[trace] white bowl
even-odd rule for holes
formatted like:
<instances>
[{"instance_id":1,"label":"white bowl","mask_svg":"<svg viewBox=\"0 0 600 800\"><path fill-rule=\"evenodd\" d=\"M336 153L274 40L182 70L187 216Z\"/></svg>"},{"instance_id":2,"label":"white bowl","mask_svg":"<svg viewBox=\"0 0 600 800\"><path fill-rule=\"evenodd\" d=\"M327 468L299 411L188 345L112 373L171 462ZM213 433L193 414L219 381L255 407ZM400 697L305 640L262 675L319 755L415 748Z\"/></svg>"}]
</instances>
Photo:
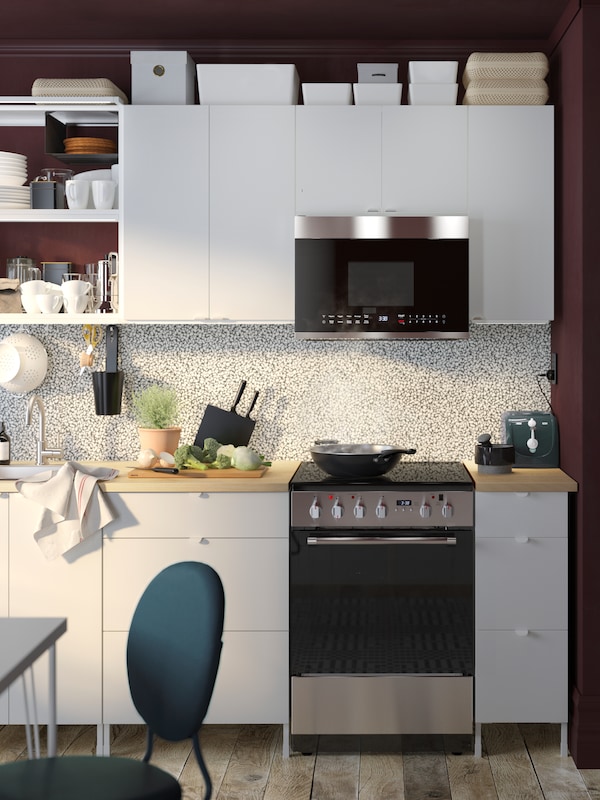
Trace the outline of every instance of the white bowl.
<instances>
[{"instance_id":1,"label":"white bowl","mask_svg":"<svg viewBox=\"0 0 600 800\"><path fill-rule=\"evenodd\" d=\"M82 296L86 296L90 288L90 284L88 281L80 280L67 280L62 283L60 288L63 296L65 297Z\"/></svg>"},{"instance_id":2,"label":"white bowl","mask_svg":"<svg viewBox=\"0 0 600 800\"><path fill-rule=\"evenodd\" d=\"M42 280L33 280L29 281L26 281L20 284L20 289L21 295L33 295L42 293L46 293L46 282Z\"/></svg>"},{"instance_id":3,"label":"white bowl","mask_svg":"<svg viewBox=\"0 0 600 800\"><path fill-rule=\"evenodd\" d=\"M352 104L352 87L350 83L302 83L302 90L304 105L348 105Z\"/></svg>"},{"instance_id":4,"label":"white bowl","mask_svg":"<svg viewBox=\"0 0 600 800\"><path fill-rule=\"evenodd\" d=\"M458 61L410 61L408 67L409 81L416 83L457 83Z\"/></svg>"},{"instance_id":5,"label":"white bowl","mask_svg":"<svg viewBox=\"0 0 600 800\"><path fill-rule=\"evenodd\" d=\"M458 83L424 83L422 84L409 84L408 89L408 104L417 105L455 105L457 100Z\"/></svg>"},{"instance_id":6,"label":"white bowl","mask_svg":"<svg viewBox=\"0 0 600 800\"><path fill-rule=\"evenodd\" d=\"M353 83L354 95L355 105L397 105L401 103L402 83Z\"/></svg>"}]
</instances>

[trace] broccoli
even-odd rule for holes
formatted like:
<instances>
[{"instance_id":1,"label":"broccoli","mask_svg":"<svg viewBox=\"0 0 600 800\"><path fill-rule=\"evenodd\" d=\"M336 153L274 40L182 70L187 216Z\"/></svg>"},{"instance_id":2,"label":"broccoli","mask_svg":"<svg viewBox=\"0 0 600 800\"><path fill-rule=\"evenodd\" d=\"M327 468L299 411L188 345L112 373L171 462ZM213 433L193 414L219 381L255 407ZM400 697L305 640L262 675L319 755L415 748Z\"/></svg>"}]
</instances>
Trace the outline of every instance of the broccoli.
<instances>
[{"instance_id":1,"label":"broccoli","mask_svg":"<svg viewBox=\"0 0 600 800\"><path fill-rule=\"evenodd\" d=\"M174 454L175 466L179 469L186 469L186 468L203 470L207 469L207 464L202 462L205 455L203 449L195 445L182 445L176 449Z\"/></svg>"},{"instance_id":2,"label":"broccoli","mask_svg":"<svg viewBox=\"0 0 600 800\"><path fill-rule=\"evenodd\" d=\"M215 460L211 465L213 467L219 469L226 469L231 467L231 458L225 454L221 453L222 454L218 454Z\"/></svg>"},{"instance_id":3,"label":"broccoli","mask_svg":"<svg viewBox=\"0 0 600 800\"><path fill-rule=\"evenodd\" d=\"M202 460L206 462L210 463L214 462L217 458L217 451L222 445L213 438L209 437L204 440L203 446L205 455Z\"/></svg>"}]
</instances>

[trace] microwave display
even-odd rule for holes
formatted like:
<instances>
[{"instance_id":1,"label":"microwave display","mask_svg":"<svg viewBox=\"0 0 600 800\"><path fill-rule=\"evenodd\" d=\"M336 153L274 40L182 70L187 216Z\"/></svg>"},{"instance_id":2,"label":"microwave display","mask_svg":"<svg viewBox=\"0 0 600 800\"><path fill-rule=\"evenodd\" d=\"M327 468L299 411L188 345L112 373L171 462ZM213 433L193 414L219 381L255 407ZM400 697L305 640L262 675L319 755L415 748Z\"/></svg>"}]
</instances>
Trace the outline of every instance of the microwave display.
<instances>
[{"instance_id":1,"label":"microwave display","mask_svg":"<svg viewBox=\"0 0 600 800\"><path fill-rule=\"evenodd\" d=\"M295 336L299 339L324 339L467 338L469 326L469 244L467 236L444 238L362 238L349 238L336 232L335 238L330 238L319 230L319 237L295 237Z\"/></svg>"}]
</instances>

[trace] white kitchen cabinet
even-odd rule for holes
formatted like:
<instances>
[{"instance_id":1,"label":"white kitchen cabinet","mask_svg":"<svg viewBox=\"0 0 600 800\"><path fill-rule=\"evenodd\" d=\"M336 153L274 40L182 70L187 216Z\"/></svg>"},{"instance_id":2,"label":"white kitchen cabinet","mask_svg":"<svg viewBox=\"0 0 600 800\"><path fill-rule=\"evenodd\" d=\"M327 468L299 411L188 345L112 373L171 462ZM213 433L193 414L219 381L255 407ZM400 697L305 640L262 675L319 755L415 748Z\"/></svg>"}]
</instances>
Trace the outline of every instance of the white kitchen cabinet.
<instances>
[{"instance_id":1,"label":"white kitchen cabinet","mask_svg":"<svg viewBox=\"0 0 600 800\"><path fill-rule=\"evenodd\" d=\"M296 213L301 215L394 214L413 216L435 214L450 215L467 213L467 109L463 107L359 107L300 107L296 111L297 119L296 168L297 174Z\"/></svg>"},{"instance_id":2,"label":"white kitchen cabinet","mask_svg":"<svg viewBox=\"0 0 600 800\"><path fill-rule=\"evenodd\" d=\"M289 502L288 493L196 493L112 495L119 518L104 529L103 558L103 585L104 603L103 724L140 722L129 698L125 661L127 633L136 604L150 580L161 570L170 564L186 560L198 560L210 564L220 575L225 591L224 643L218 676L207 722L222 723L287 723L289 713L288 690L288 531Z\"/></svg>"},{"instance_id":3,"label":"white kitchen cabinet","mask_svg":"<svg viewBox=\"0 0 600 800\"><path fill-rule=\"evenodd\" d=\"M95 534L64 555L47 561L34 538L33 533L42 508L16 493L9 496L9 616L67 617L67 631L57 644L57 723L62 724L87 724L101 719L102 705L101 680L102 658L102 636L101 581L102 569L100 533ZM47 722L48 692L48 671L47 656L42 656L34 666L38 717L41 722ZM9 719L11 724L22 724L25 720L21 685L9 688Z\"/></svg>"},{"instance_id":4,"label":"white kitchen cabinet","mask_svg":"<svg viewBox=\"0 0 600 800\"><path fill-rule=\"evenodd\" d=\"M488 322L546 322L554 318L554 107L488 106L468 108L468 208L470 231L470 311L472 319Z\"/></svg>"},{"instance_id":5,"label":"white kitchen cabinet","mask_svg":"<svg viewBox=\"0 0 600 800\"><path fill-rule=\"evenodd\" d=\"M294 106L211 106L210 111L210 284L209 317L215 320L227 319L246 321L293 321L294 243L294 204L295 178L294 167L295 111Z\"/></svg>"},{"instance_id":6,"label":"white kitchen cabinet","mask_svg":"<svg viewBox=\"0 0 600 800\"><path fill-rule=\"evenodd\" d=\"M467 108L463 106L389 106L382 109L382 199L381 206L383 213L394 213L411 216L444 215L466 215L467 208Z\"/></svg>"},{"instance_id":7,"label":"white kitchen cabinet","mask_svg":"<svg viewBox=\"0 0 600 800\"><path fill-rule=\"evenodd\" d=\"M209 174L208 157L209 127L208 108L199 106L152 106L132 105L125 108L122 116L123 150L120 164L122 232L120 250L122 268L121 283L121 315L128 321L189 321L208 318L209 222Z\"/></svg>"},{"instance_id":8,"label":"white kitchen cabinet","mask_svg":"<svg viewBox=\"0 0 600 800\"><path fill-rule=\"evenodd\" d=\"M362 215L370 213L381 213L381 107L337 106L297 106L296 111L296 215Z\"/></svg>"},{"instance_id":9,"label":"white kitchen cabinet","mask_svg":"<svg viewBox=\"0 0 600 800\"><path fill-rule=\"evenodd\" d=\"M562 724L562 748L566 750L566 725L568 717L568 603L567 492L477 492L475 498L476 520L475 584L475 718L479 733L481 723L500 722L538 722Z\"/></svg>"}]
</instances>

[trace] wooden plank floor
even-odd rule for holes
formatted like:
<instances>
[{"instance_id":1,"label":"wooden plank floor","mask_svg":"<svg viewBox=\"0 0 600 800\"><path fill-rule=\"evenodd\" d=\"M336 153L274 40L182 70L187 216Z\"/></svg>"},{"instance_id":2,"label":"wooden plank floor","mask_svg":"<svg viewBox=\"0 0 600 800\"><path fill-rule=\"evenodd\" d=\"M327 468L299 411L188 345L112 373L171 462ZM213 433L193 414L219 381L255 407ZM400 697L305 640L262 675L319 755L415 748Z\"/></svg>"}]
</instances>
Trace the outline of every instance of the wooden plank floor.
<instances>
[{"instance_id":1,"label":"wooden plank floor","mask_svg":"<svg viewBox=\"0 0 600 800\"><path fill-rule=\"evenodd\" d=\"M213 782L213 800L433 800L600 800L600 770L577 770L571 758L559 756L559 727L555 725L502 725L483 725L483 758L473 758L471 737L404 737L364 740L358 746L355 737L329 737L320 744L315 754L294 753L288 760L281 757L281 728L277 726L206 726L201 734L202 747ZM152 762L176 776L182 785L184 800L203 799L203 783L189 743L170 743L157 741ZM89 726L58 726L58 754L90 754L95 752L96 728ZM111 731L111 751L113 755L141 758L144 750L144 728L140 726L112 726ZM0 764L27 757L24 730L19 726L0 726ZM45 742L45 732L42 728L42 749Z\"/></svg>"}]
</instances>

